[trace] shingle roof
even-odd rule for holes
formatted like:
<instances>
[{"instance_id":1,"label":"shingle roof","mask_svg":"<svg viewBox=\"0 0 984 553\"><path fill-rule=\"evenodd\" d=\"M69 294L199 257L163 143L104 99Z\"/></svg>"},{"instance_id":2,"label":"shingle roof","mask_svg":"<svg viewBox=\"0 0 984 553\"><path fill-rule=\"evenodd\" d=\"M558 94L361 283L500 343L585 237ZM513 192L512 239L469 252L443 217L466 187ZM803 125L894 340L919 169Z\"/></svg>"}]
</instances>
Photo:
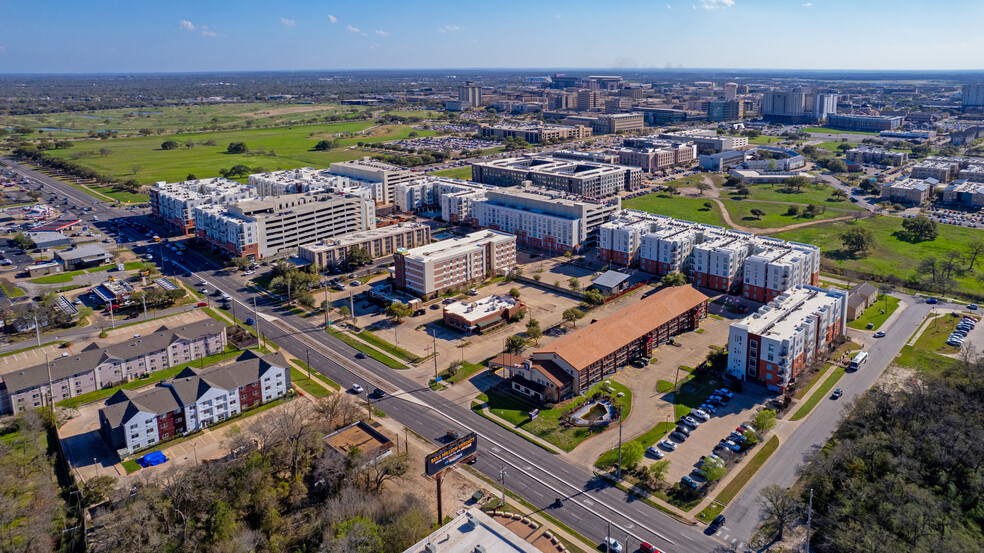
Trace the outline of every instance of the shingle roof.
<instances>
[{"instance_id":1,"label":"shingle roof","mask_svg":"<svg viewBox=\"0 0 984 553\"><path fill-rule=\"evenodd\" d=\"M562 388L573 382L573 377L566 372L554 362L549 360L531 360L531 366L535 368L557 387Z\"/></svg>"},{"instance_id":2,"label":"shingle roof","mask_svg":"<svg viewBox=\"0 0 984 553\"><path fill-rule=\"evenodd\" d=\"M878 289L874 286L867 282L865 282L855 286L851 289L852 294L855 293L859 294L865 297L869 297L878 293Z\"/></svg>"},{"instance_id":3,"label":"shingle roof","mask_svg":"<svg viewBox=\"0 0 984 553\"><path fill-rule=\"evenodd\" d=\"M101 410L112 427L116 427L125 424L135 415L139 412L161 414L177 410L180 405L172 390L166 387L155 387L139 394L127 393L122 390L116 394L111 399L118 397L121 392L126 396L127 400L108 405Z\"/></svg>"},{"instance_id":4,"label":"shingle roof","mask_svg":"<svg viewBox=\"0 0 984 553\"><path fill-rule=\"evenodd\" d=\"M603 358L612 352L627 345L678 316L708 300L708 297L690 285L677 287L664 288L626 308L608 317L568 335L533 353L555 353L576 369L580 370Z\"/></svg>"}]
</instances>

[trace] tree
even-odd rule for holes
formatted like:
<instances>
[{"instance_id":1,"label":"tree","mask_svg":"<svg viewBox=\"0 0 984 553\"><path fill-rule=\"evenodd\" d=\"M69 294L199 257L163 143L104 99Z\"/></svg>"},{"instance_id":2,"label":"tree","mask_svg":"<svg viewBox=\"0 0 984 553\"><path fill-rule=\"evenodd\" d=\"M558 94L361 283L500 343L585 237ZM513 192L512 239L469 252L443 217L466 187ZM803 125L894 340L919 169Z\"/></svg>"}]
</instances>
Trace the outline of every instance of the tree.
<instances>
[{"instance_id":1,"label":"tree","mask_svg":"<svg viewBox=\"0 0 984 553\"><path fill-rule=\"evenodd\" d=\"M661 481L665 480L669 468L670 460L668 459L660 459L648 467L648 474L649 478L654 481Z\"/></svg>"},{"instance_id":2,"label":"tree","mask_svg":"<svg viewBox=\"0 0 984 553\"><path fill-rule=\"evenodd\" d=\"M761 431L766 431L772 429L776 423L776 411L771 409L763 409L754 417L753 422L755 428Z\"/></svg>"},{"instance_id":3,"label":"tree","mask_svg":"<svg viewBox=\"0 0 984 553\"><path fill-rule=\"evenodd\" d=\"M511 297L519 299L520 295L520 291L516 288L515 287L510 289L508 293Z\"/></svg>"},{"instance_id":4,"label":"tree","mask_svg":"<svg viewBox=\"0 0 984 553\"><path fill-rule=\"evenodd\" d=\"M861 227L855 227L840 235L841 240L844 248L854 256L862 256L870 249L874 247L875 243L874 235L869 229Z\"/></svg>"},{"instance_id":5,"label":"tree","mask_svg":"<svg viewBox=\"0 0 984 553\"><path fill-rule=\"evenodd\" d=\"M848 199L848 194L843 190L839 189L835 189L831 194L830 199L834 201L843 201Z\"/></svg>"},{"instance_id":6,"label":"tree","mask_svg":"<svg viewBox=\"0 0 984 553\"><path fill-rule=\"evenodd\" d=\"M976 239L967 244L967 253L966 258L968 262L967 270L973 270L975 264L979 256L984 255L984 240Z\"/></svg>"},{"instance_id":7,"label":"tree","mask_svg":"<svg viewBox=\"0 0 984 553\"><path fill-rule=\"evenodd\" d=\"M702 180L696 183L696 187L698 191L699 195L703 195L706 190L710 189L710 186Z\"/></svg>"},{"instance_id":8,"label":"tree","mask_svg":"<svg viewBox=\"0 0 984 553\"><path fill-rule=\"evenodd\" d=\"M793 217L797 216L799 214L799 210L798 206L794 205L789 205L785 214L785 215Z\"/></svg>"},{"instance_id":9,"label":"tree","mask_svg":"<svg viewBox=\"0 0 984 553\"><path fill-rule=\"evenodd\" d=\"M935 239L938 235L937 223L924 215L917 215L916 217L902 220L902 227L907 235L916 241L930 241Z\"/></svg>"},{"instance_id":10,"label":"tree","mask_svg":"<svg viewBox=\"0 0 984 553\"><path fill-rule=\"evenodd\" d=\"M414 311L413 308L406 304L394 300L386 309L386 315L396 320L397 323L401 323L403 319L412 315Z\"/></svg>"},{"instance_id":11,"label":"tree","mask_svg":"<svg viewBox=\"0 0 984 553\"><path fill-rule=\"evenodd\" d=\"M360 246L353 246L350 250L346 261L350 268L358 268L371 263L372 257L368 249Z\"/></svg>"},{"instance_id":12,"label":"tree","mask_svg":"<svg viewBox=\"0 0 984 553\"><path fill-rule=\"evenodd\" d=\"M705 202L701 205L703 205L703 210L708 211L710 211L713 207L713 203L711 202Z\"/></svg>"},{"instance_id":13,"label":"tree","mask_svg":"<svg viewBox=\"0 0 984 553\"><path fill-rule=\"evenodd\" d=\"M709 481L717 481L724 477L727 473L727 468L723 462L715 460L713 458L707 457L702 467L706 475L706 479Z\"/></svg>"},{"instance_id":14,"label":"tree","mask_svg":"<svg viewBox=\"0 0 984 553\"><path fill-rule=\"evenodd\" d=\"M645 446L641 443L637 441L629 441L622 446L622 455L621 457L623 470L624 469L632 470L636 468L643 457L645 452Z\"/></svg>"},{"instance_id":15,"label":"tree","mask_svg":"<svg viewBox=\"0 0 984 553\"><path fill-rule=\"evenodd\" d=\"M131 193L135 193L139 191L140 187L139 183L136 179L130 178L116 184L114 187L119 190Z\"/></svg>"},{"instance_id":16,"label":"tree","mask_svg":"<svg viewBox=\"0 0 984 553\"><path fill-rule=\"evenodd\" d=\"M530 318L526 325L526 334L529 339L534 341L534 344L538 345L538 339L543 336L539 321L533 318Z\"/></svg>"},{"instance_id":17,"label":"tree","mask_svg":"<svg viewBox=\"0 0 984 553\"><path fill-rule=\"evenodd\" d=\"M603 294L599 291L595 289L587 289L583 294L583 299L587 305L600 305L604 303L604 298ZM539 276L540 275L535 275L534 279Z\"/></svg>"},{"instance_id":18,"label":"tree","mask_svg":"<svg viewBox=\"0 0 984 553\"><path fill-rule=\"evenodd\" d=\"M111 476L102 475L91 478L85 482L82 495L84 505L91 506L97 504L105 500L115 488L117 479Z\"/></svg>"},{"instance_id":19,"label":"tree","mask_svg":"<svg viewBox=\"0 0 984 553\"><path fill-rule=\"evenodd\" d=\"M507 338L505 343L506 349L509 353L517 354L521 351L526 344L526 338L519 334L515 334Z\"/></svg>"},{"instance_id":20,"label":"tree","mask_svg":"<svg viewBox=\"0 0 984 553\"><path fill-rule=\"evenodd\" d=\"M762 210L757 208L754 208L750 210L750 212L753 216L760 220L762 217L766 215L766 212Z\"/></svg>"},{"instance_id":21,"label":"tree","mask_svg":"<svg viewBox=\"0 0 984 553\"><path fill-rule=\"evenodd\" d=\"M227 176L230 177L244 176L248 175L252 171L249 167L243 164L237 164L227 171Z\"/></svg>"},{"instance_id":22,"label":"tree","mask_svg":"<svg viewBox=\"0 0 984 553\"><path fill-rule=\"evenodd\" d=\"M250 266L251 262L247 258L243 257L235 257L231 259L232 266L238 270L244 270Z\"/></svg>"},{"instance_id":23,"label":"tree","mask_svg":"<svg viewBox=\"0 0 984 553\"><path fill-rule=\"evenodd\" d=\"M772 522L775 538L778 542L783 539L784 532L793 521L799 509L799 503L793 493L785 488L776 484L772 484L762 489L760 493L759 501L766 519Z\"/></svg>"},{"instance_id":24,"label":"tree","mask_svg":"<svg viewBox=\"0 0 984 553\"><path fill-rule=\"evenodd\" d=\"M248 145L244 142L230 142L227 148L227 153L234 154L244 154L249 152Z\"/></svg>"},{"instance_id":25,"label":"tree","mask_svg":"<svg viewBox=\"0 0 984 553\"><path fill-rule=\"evenodd\" d=\"M563 312L562 317L565 322L570 323L576 328L576 322L581 319L585 316L584 312L576 308L569 308Z\"/></svg>"},{"instance_id":26,"label":"tree","mask_svg":"<svg viewBox=\"0 0 984 553\"><path fill-rule=\"evenodd\" d=\"M365 466L368 472L367 479L369 483L369 490L375 493L379 492L383 484L391 480L403 478L408 473L410 468L409 455L406 453L395 455L390 455L379 461L373 462L369 459L366 460Z\"/></svg>"},{"instance_id":27,"label":"tree","mask_svg":"<svg viewBox=\"0 0 984 553\"><path fill-rule=\"evenodd\" d=\"M661 281L663 285L672 287L685 285L687 281L686 280L686 276L679 272L672 272L662 277Z\"/></svg>"},{"instance_id":28,"label":"tree","mask_svg":"<svg viewBox=\"0 0 984 553\"><path fill-rule=\"evenodd\" d=\"M808 186L810 182L809 178L801 175L795 175L784 180L784 187L788 190L796 192L801 192L802 188Z\"/></svg>"},{"instance_id":29,"label":"tree","mask_svg":"<svg viewBox=\"0 0 984 553\"><path fill-rule=\"evenodd\" d=\"M197 180L196 174L190 173L186 176L186 180L189 181Z\"/></svg>"},{"instance_id":30,"label":"tree","mask_svg":"<svg viewBox=\"0 0 984 553\"><path fill-rule=\"evenodd\" d=\"M574 277L570 277L568 280L568 285L571 290L577 292L580 288L580 282L578 278Z\"/></svg>"},{"instance_id":31,"label":"tree","mask_svg":"<svg viewBox=\"0 0 984 553\"><path fill-rule=\"evenodd\" d=\"M21 249L28 250L37 247L33 240L21 232L18 232L13 235L12 239Z\"/></svg>"},{"instance_id":32,"label":"tree","mask_svg":"<svg viewBox=\"0 0 984 553\"><path fill-rule=\"evenodd\" d=\"M325 151L335 149L341 144L336 140L320 140L314 147L315 150L320 151Z\"/></svg>"},{"instance_id":33,"label":"tree","mask_svg":"<svg viewBox=\"0 0 984 553\"><path fill-rule=\"evenodd\" d=\"M343 319L348 317L352 314L348 306L342 305L344 306L339 307L338 311L340 315L341 315Z\"/></svg>"},{"instance_id":34,"label":"tree","mask_svg":"<svg viewBox=\"0 0 984 553\"><path fill-rule=\"evenodd\" d=\"M745 446L753 446L760 442L759 441L758 433L753 429L749 428L742 434L745 439Z\"/></svg>"},{"instance_id":35,"label":"tree","mask_svg":"<svg viewBox=\"0 0 984 553\"><path fill-rule=\"evenodd\" d=\"M161 147L162 150L174 150L179 147L179 143L173 140L169 140L162 142Z\"/></svg>"},{"instance_id":36,"label":"tree","mask_svg":"<svg viewBox=\"0 0 984 553\"><path fill-rule=\"evenodd\" d=\"M567 260L571 260L573 256L572 252L568 250L564 252L564 258Z\"/></svg>"}]
</instances>

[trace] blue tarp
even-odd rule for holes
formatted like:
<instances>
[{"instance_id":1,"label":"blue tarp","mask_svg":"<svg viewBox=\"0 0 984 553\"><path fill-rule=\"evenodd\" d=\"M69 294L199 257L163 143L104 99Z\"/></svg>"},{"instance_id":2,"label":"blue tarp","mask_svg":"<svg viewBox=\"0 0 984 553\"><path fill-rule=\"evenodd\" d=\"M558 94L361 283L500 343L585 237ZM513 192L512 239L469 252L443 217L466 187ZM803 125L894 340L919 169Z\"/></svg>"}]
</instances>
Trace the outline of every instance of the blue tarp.
<instances>
[{"instance_id":1,"label":"blue tarp","mask_svg":"<svg viewBox=\"0 0 984 553\"><path fill-rule=\"evenodd\" d=\"M166 456L161 452L155 452L149 453L140 458L137 462L139 464L143 467L153 466L165 463L167 460Z\"/></svg>"}]
</instances>

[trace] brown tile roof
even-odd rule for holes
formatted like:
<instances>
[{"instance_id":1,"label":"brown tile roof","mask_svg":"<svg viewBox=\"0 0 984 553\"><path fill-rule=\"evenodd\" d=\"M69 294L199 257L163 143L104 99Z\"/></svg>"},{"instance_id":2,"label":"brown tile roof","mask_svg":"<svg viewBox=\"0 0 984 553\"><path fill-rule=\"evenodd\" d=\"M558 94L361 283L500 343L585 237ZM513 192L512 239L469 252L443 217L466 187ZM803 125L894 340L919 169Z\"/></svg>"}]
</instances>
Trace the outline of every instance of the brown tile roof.
<instances>
[{"instance_id":1,"label":"brown tile roof","mask_svg":"<svg viewBox=\"0 0 984 553\"><path fill-rule=\"evenodd\" d=\"M489 361L489 365L512 366L522 365L526 358L520 355L508 354L502 354Z\"/></svg>"},{"instance_id":2,"label":"brown tile roof","mask_svg":"<svg viewBox=\"0 0 984 553\"><path fill-rule=\"evenodd\" d=\"M551 360L530 360L531 366L536 369L555 385L557 388L563 388L573 382L573 377L566 372L559 366Z\"/></svg>"},{"instance_id":3,"label":"brown tile roof","mask_svg":"<svg viewBox=\"0 0 984 553\"><path fill-rule=\"evenodd\" d=\"M708 297L690 285L677 287L664 288L644 298L632 305L608 317L568 335L553 343L538 350L533 354L544 353L555 353L576 369L580 370L603 358L612 352L631 343L683 313L708 300Z\"/></svg>"}]
</instances>

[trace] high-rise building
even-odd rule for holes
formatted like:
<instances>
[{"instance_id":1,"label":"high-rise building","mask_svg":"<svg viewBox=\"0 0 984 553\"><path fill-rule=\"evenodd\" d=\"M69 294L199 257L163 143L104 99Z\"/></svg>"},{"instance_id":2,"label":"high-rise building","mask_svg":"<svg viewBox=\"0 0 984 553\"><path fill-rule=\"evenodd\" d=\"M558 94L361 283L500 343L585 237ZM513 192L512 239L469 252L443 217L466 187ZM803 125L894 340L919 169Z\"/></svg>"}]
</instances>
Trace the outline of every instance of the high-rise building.
<instances>
[{"instance_id":1,"label":"high-rise building","mask_svg":"<svg viewBox=\"0 0 984 553\"><path fill-rule=\"evenodd\" d=\"M812 87L789 90L769 91L764 94L762 101L762 110L763 118L770 122L783 123L811 123L825 119L829 114L836 113L837 95L833 94L817 93Z\"/></svg>"},{"instance_id":2,"label":"high-rise building","mask_svg":"<svg viewBox=\"0 0 984 553\"><path fill-rule=\"evenodd\" d=\"M394 254L394 276L396 287L421 296L436 294L483 280L506 269L511 269L516 263L516 236L491 230L482 230L463 237L444 240Z\"/></svg>"},{"instance_id":3,"label":"high-rise building","mask_svg":"<svg viewBox=\"0 0 984 553\"><path fill-rule=\"evenodd\" d=\"M458 88L458 98L463 107L479 107L482 103L482 94L481 87L477 85L472 81L467 81Z\"/></svg>"},{"instance_id":4,"label":"high-rise building","mask_svg":"<svg viewBox=\"0 0 984 553\"><path fill-rule=\"evenodd\" d=\"M580 90L577 94L577 109L580 111L584 111L596 109L603 107L601 93L596 90Z\"/></svg>"},{"instance_id":5,"label":"high-rise building","mask_svg":"<svg viewBox=\"0 0 984 553\"><path fill-rule=\"evenodd\" d=\"M149 194L152 216L166 227L181 235L194 234L195 228L193 210L197 205L212 204L221 204L251 198L257 195L256 188L223 178L210 178L174 183L159 182L151 189Z\"/></svg>"},{"instance_id":6,"label":"high-rise building","mask_svg":"<svg viewBox=\"0 0 984 553\"><path fill-rule=\"evenodd\" d=\"M737 97L738 86L737 83L730 82L724 84L724 96L725 100L735 100Z\"/></svg>"},{"instance_id":7,"label":"high-rise building","mask_svg":"<svg viewBox=\"0 0 984 553\"><path fill-rule=\"evenodd\" d=\"M971 83L969 84L964 84L962 88L962 106L964 110L971 109L980 109L984 108L984 83Z\"/></svg>"},{"instance_id":8,"label":"high-rise building","mask_svg":"<svg viewBox=\"0 0 984 553\"><path fill-rule=\"evenodd\" d=\"M711 100L706 103L707 120L711 122L732 121L741 120L744 116L744 102L737 100Z\"/></svg>"}]
</instances>

